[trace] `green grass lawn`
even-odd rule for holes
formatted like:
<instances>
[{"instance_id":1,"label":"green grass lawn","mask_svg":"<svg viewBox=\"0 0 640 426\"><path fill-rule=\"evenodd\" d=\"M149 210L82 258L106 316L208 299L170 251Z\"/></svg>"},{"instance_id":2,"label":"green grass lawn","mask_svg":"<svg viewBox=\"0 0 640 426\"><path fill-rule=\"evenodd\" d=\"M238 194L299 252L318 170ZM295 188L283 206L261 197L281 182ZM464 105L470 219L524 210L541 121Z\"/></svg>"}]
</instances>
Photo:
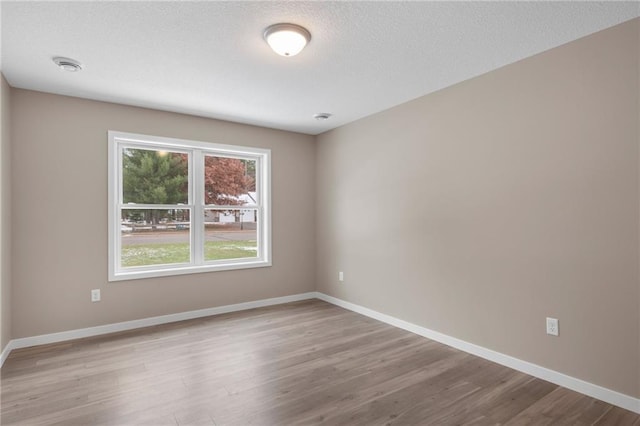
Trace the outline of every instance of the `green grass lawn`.
<instances>
[{"instance_id":1,"label":"green grass lawn","mask_svg":"<svg viewBox=\"0 0 640 426\"><path fill-rule=\"evenodd\" d=\"M122 267L129 267L181 263L188 263L190 256L188 243L155 243L151 244L139 244L123 246L121 256ZM231 259L257 257L257 250L256 241L214 241L216 242L205 242L205 260L210 260Z\"/></svg>"}]
</instances>

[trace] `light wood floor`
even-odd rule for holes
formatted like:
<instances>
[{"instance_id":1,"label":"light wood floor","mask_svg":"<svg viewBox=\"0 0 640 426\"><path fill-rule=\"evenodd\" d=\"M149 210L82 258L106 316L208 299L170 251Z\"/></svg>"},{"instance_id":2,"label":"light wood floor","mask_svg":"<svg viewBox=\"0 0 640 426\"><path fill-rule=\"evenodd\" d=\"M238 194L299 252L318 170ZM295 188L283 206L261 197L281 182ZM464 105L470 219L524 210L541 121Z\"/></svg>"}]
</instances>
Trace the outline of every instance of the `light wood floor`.
<instances>
[{"instance_id":1,"label":"light wood floor","mask_svg":"<svg viewBox=\"0 0 640 426\"><path fill-rule=\"evenodd\" d=\"M190 425L194 424L239 425L292 425L296 424L361 425L640 425L640 416L404 331L317 300L313 300L205 318L104 336L13 351L1 371L1 424L6 425L96 425Z\"/></svg>"}]
</instances>

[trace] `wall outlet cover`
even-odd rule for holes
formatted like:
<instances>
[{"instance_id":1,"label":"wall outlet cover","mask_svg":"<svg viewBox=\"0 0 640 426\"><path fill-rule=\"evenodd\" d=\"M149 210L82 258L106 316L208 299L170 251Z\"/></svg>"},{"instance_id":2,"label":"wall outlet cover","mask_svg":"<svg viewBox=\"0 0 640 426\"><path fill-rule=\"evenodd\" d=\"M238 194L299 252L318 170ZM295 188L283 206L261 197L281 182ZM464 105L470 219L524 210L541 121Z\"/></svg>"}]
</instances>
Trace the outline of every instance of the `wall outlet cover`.
<instances>
[{"instance_id":1,"label":"wall outlet cover","mask_svg":"<svg viewBox=\"0 0 640 426\"><path fill-rule=\"evenodd\" d=\"M558 319L546 317L546 330L547 334L555 336L559 336L559 323Z\"/></svg>"}]
</instances>

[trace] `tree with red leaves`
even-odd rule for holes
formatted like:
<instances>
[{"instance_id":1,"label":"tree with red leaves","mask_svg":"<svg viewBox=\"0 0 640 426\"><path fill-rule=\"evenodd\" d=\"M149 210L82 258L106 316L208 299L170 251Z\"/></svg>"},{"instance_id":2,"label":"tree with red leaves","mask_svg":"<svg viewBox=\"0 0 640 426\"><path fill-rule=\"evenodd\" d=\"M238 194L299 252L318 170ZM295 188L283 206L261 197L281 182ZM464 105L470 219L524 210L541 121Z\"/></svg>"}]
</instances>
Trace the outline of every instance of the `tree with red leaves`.
<instances>
[{"instance_id":1,"label":"tree with red leaves","mask_svg":"<svg viewBox=\"0 0 640 426\"><path fill-rule=\"evenodd\" d=\"M250 174L254 162L234 158L230 158L211 156L205 156L205 169L204 173L205 193L205 204L228 205L241 205L245 203L237 197L255 189L255 179ZM255 173L255 167L253 167L253 173Z\"/></svg>"}]
</instances>

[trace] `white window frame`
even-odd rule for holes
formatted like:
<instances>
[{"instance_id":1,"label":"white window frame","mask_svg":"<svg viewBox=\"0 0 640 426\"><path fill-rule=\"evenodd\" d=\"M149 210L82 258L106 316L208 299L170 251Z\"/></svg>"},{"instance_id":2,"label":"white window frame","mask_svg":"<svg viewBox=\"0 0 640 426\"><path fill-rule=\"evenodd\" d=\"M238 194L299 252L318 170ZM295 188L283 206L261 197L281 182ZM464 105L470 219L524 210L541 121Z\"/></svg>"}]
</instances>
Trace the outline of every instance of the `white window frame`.
<instances>
[{"instance_id":1,"label":"white window frame","mask_svg":"<svg viewBox=\"0 0 640 426\"><path fill-rule=\"evenodd\" d=\"M108 240L109 244L108 267L108 281L116 281L155 277L271 266L271 150L256 148L128 133L116 131L108 131L108 148L109 152L108 169ZM189 203L179 208L190 209L190 235L191 259L188 264L150 265L146 266L121 268L121 210L125 205L122 198L122 152L123 148L152 149L165 149L189 154ZM250 258L204 261L204 209L230 207L229 206L204 205L204 159L206 155L256 160L256 204L249 206L234 206L234 210L243 208L256 209L258 218L257 233L258 257ZM136 204L139 209L164 207L175 208L175 206Z\"/></svg>"}]
</instances>

